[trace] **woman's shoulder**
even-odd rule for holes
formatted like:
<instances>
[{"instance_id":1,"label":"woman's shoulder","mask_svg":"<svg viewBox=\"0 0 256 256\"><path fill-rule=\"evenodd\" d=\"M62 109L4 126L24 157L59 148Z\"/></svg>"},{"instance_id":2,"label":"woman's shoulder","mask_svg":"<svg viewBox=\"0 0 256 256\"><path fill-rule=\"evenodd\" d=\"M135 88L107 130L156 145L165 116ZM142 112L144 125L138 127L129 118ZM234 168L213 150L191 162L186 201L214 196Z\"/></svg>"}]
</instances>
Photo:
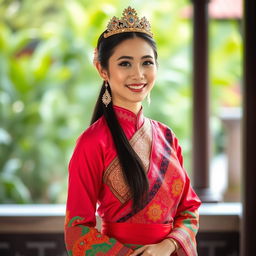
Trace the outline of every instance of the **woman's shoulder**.
<instances>
[{"instance_id":1,"label":"woman's shoulder","mask_svg":"<svg viewBox=\"0 0 256 256\"><path fill-rule=\"evenodd\" d=\"M160 139L164 138L164 141L168 141L172 148L176 153L181 164L182 165L183 165L182 150L177 137L174 131L168 126L167 125L160 122L159 121L151 120L152 124L155 129L157 135Z\"/></svg>"},{"instance_id":2,"label":"woman's shoulder","mask_svg":"<svg viewBox=\"0 0 256 256\"><path fill-rule=\"evenodd\" d=\"M159 121L154 120L150 119L154 130L155 130L155 132L158 136L159 137L164 137L169 143L173 145L177 139L177 137L175 133L171 127Z\"/></svg>"},{"instance_id":3,"label":"woman's shoulder","mask_svg":"<svg viewBox=\"0 0 256 256\"><path fill-rule=\"evenodd\" d=\"M99 146L108 138L109 134L109 129L106 122L105 118L102 116L95 122L91 125L85 130L84 130L78 138L77 141L77 145L83 145L87 147L90 146L91 148L92 149Z\"/></svg>"},{"instance_id":4,"label":"woman's shoulder","mask_svg":"<svg viewBox=\"0 0 256 256\"><path fill-rule=\"evenodd\" d=\"M77 140L72 154L70 160L69 165L69 169L73 171L75 170L79 170L78 166L82 167L81 171L87 168L87 170L104 170L104 161L105 145L107 145L106 139L108 135L107 127L104 118L99 118L96 122L91 125L84 131L80 135Z\"/></svg>"},{"instance_id":5,"label":"woman's shoulder","mask_svg":"<svg viewBox=\"0 0 256 256\"><path fill-rule=\"evenodd\" d=\"M168 131L173 134L173 132L171 128L167 125L159 121L158 121L151 119L150 119L152 124L155 129L159 129L159 130L164 132Z\"/></svg>"}]
</instances>

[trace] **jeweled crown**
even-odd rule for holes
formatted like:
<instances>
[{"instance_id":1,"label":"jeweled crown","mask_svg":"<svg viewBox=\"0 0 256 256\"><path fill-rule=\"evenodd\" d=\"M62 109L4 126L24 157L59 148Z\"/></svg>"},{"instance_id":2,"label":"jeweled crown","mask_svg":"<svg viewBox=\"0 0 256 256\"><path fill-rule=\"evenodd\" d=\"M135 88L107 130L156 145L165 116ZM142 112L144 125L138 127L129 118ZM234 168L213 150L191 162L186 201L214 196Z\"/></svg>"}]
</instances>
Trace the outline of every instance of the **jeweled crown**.
<instances>
[{"instance_id":1,"label":"jeweled crown","mask_svg":"<svg viewBox=\"0 0 256 256\"><path fill-rule=\"evenodd\" d=\"M146 18L144 17L140 19L138 18L137 13L134 9L129 6L126 10L125 8L123 12L123 16L120 20L114 16L110 21L108 24L106 33L104 33L104 38L110 37L111 36L115 34L127 32L138 32L145 33L152 37L154 36L150 30L151 27L150 24Z\"/></svg>"}]
</instances>

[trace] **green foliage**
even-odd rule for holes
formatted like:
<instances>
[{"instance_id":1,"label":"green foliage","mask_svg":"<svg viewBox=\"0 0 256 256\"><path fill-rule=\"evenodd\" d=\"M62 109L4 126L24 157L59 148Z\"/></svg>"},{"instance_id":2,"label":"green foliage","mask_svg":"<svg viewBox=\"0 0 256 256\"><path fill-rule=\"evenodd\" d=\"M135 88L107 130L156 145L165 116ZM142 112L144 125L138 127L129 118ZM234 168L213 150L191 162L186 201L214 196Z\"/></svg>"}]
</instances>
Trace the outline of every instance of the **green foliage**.
<instances>
[{"instance_id":1,"label":"green foliage","mask_svg":"<svg viewBox=\"0 0 256 256\"><path fill-rule=\"evenodd\" d=\"M77 137L88 125L101 82L92 64L93 52L98 37L104 29L110 17L115 15L119 16L127 3L116 0L96 0L92 3L87 0L61 1L39 0L7 1L1 0L0 5L0 203L26 203L30 202L43 203L65 202L66 195L67 165ZM152 102L150 106L145 105L145 114L170 126L180 139L184 152L186 167L190 172L191 94L191 27L188 21L180 18L180 11L187 1L150 1L138 0L133 2L139 14L143 14L150 19L158 46L159 56L159 70L158 79L152 94ZM213 103L213 113L217 112L217 108L224 84L226 89L240 79L241 72L239 67L241 59L239 52L241 48L240 36L236 29L236 24L227 23L225 28L215 24L213 28L214 42L212 48L212 66L211 81L214 96ZM33 53L26 47L35 45Z\"/></svg>"}]
</instances>

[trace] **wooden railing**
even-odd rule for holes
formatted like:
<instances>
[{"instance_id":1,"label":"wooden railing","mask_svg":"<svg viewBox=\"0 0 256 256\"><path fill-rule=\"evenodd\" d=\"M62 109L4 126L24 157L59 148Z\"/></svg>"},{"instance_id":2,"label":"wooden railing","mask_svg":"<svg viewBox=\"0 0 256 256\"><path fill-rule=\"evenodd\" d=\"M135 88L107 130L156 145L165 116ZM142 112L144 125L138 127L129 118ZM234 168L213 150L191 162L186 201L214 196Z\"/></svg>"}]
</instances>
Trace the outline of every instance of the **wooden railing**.
<instances>
[{"instance_id":1,"label":"wooden railing","mask_svg":"<svg viewBox=\"0 0 256 256\"><path fill-rule=\"evenodd\" d=\"M31 256L66 256L63 233L65 210L65 205L0 205L0 256L14 256L18 255ZM238 255L239 245L239 234L241 218L241 203L219 203L217 204L203 204L200 209L200 231L198 235L198 247L199 255L218 256ZM97 226L100 230L100 219L97 217Z\"/></svg>"}]
</instances>

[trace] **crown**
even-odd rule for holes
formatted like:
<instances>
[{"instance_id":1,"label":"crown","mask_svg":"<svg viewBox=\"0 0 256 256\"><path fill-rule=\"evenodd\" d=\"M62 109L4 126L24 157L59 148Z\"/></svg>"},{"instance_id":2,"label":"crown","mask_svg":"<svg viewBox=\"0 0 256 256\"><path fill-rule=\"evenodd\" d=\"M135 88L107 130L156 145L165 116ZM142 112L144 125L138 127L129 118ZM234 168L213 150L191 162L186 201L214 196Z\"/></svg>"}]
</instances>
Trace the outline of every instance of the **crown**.
<instances>
[{"instance_id":1,"label":"crown","mask_svg":"<svg viewBox=\"0 0 256 256\"><path fill-rule=\"evenodd\" d=\"M126 10L125 8L123 12L123 16L120 20L114 16L109 22L107 27L107 31L108 32L104 33L104 38L110 37L111 36L115 34L127 32L140 32L145 33L152 37L154 36L150 30L150 25L147 19L144 17L140 19L138 18L137 13L134 9L129 6Z\"/></svg>"}]
</instances>

